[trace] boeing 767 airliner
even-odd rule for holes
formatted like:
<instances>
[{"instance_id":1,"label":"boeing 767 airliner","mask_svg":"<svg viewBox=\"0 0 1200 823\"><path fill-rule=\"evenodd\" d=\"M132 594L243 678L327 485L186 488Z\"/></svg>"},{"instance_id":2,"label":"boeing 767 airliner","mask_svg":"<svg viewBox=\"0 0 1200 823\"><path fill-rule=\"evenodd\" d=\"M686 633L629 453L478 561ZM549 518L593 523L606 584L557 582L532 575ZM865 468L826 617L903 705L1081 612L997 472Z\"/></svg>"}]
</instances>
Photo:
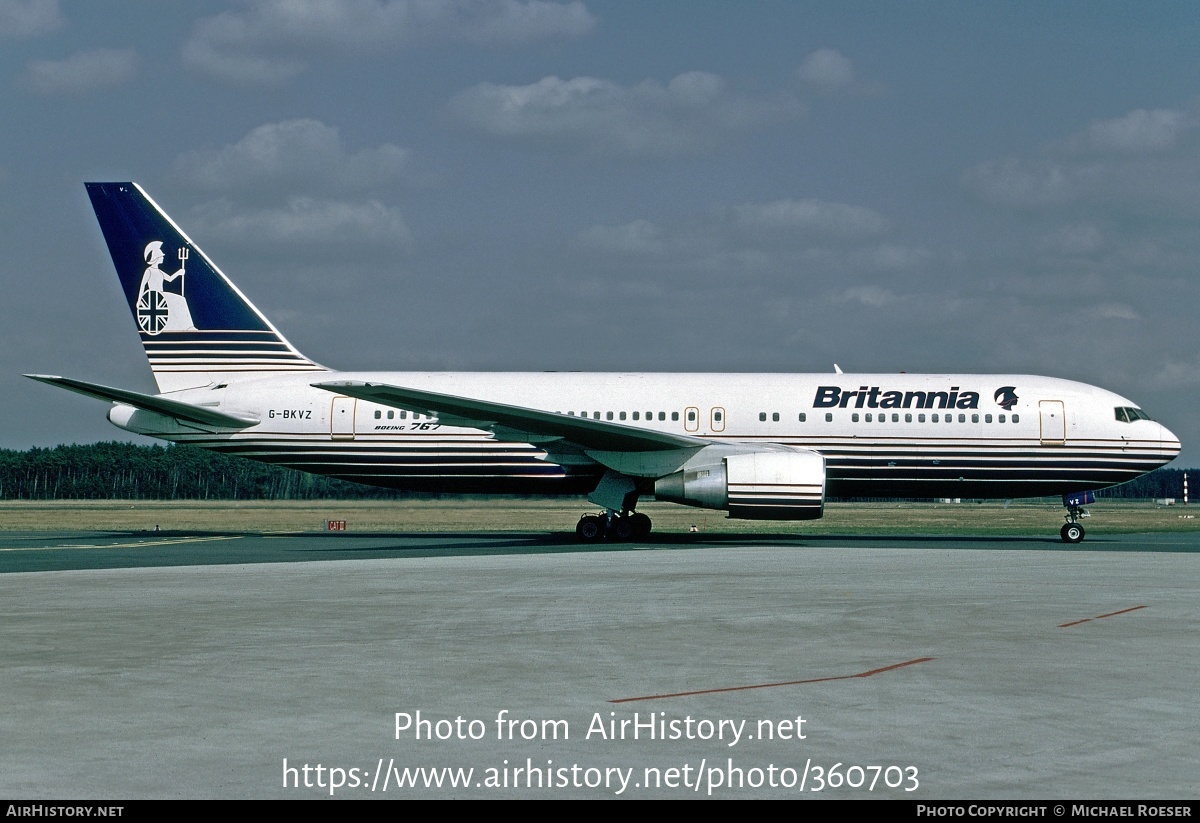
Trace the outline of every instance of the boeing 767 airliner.
<instances>
[{"instance_id":1,"label":"boeing 767 airliner","mask_svg":"<svg viewBox=\"0 0 1200 823\"><path fill-rule=\"evenodd\" d=\"M1129 400L1106 390L1069 380L1026 375L934 374L403 373L334 371L297 351L150 197L132 181L86 185L160 393L149 395L46 374L29 377L114 403L107 418L127 431L362 483L418 491L583 494L602 511L582 516L575 531L582 540L643 538L650 532L650 519L635 509L643 497L727 512L733 518L803 520L821 517L826 496L1003 498L1061 495L1068 511L1060 534L1067 543L1084 539L1080 518L1093 490L1131 480L1171 461L1181 449L1178 439Z\"/></svg>"}]
</instances>

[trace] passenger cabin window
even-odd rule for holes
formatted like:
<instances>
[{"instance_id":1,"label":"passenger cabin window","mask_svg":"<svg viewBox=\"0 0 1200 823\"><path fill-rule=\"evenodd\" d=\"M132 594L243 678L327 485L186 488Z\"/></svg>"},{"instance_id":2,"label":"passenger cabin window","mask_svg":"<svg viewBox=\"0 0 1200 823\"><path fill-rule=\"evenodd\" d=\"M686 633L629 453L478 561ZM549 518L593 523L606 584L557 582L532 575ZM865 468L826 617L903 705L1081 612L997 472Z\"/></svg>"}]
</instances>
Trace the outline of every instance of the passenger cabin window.
<instances>
[{"instance_id":1,"label":"passenger cabin window","mask_svg":"<svg viewBox=\"0 0 1200 823\"><path fill-rule=\"evenodd\" d=\"M679 419L679 414L677 411L671 413L671 420L674 421L678 421Z\"/></svg>"},{"instance_id":2,"label":"passenger cabin window","mask_svg":"<svg viewBox=\"0 0 1200 823\"><path fill-rule=\"evenodd\" d=\"M760 422L765 422L766 420L766 413L764 412L760 412L758 417Z\"/></svg>"},{"instance_id":3,"label":"passenger cabin window","mask_svg":"<svg viewBox=\"0 0 1200 823\"><path fill-rule=\"evenodd\" d=\"M858 413L852 413L852 422L859 422L860 417Z\"/></svg>"},{"instance_id":4,"label":"passenger cabin window","mask_svg":"<svg viewBox=\"0 0 1200 823\"><path fill-rule=\"evenodd\" d=\"M687 421L692 423L696 422L696 418L697 416L695 410L689 410L687 413Z\"/></svg>"},{"instance_id":5,"label":"passenger cabin window","mask_svg":"<svg viewBox=\"0 0 1200 823\"><path fill-rule=\"evenodd\" d=\"M614 419L614 415L612 411L608 411L606 414L606 419L610 421Z\"/></svg>"},{"instance_id":6,"label":"passenger cabin window","mask_svg":"<svg viewBox=\"0 0 1200 823\"><path fill-rule=\"evenodd\" d=\"M804 412L800 412L799 415L799 422L806 422L806 413Z\"/></svg>"},{"instance_id":7,"label":"passenger cabin window","mask_svg":"<svg viewBox=\"0 0 1200 823\"><path fill-rule=\"evenodd\" d=\"M772 413L772 421L775 422L779 422L780 419L780 415L777 411L776 413Z\"/></svg>"},{"instance_id":8,"label":"passenger cabin window","mask_svg":"<svg viewBox=\"0 0 1200 823\"><path fill-rule=\"evenodd\" d=\"M377 409L374 413L374 418L376 419L380 419L382 415L381 411Z\"/></svg>"},{"instance_id":9,"label":"passenger cabin window","mask_svg":"<svg viewBox=\"0 0 1200 823\"><path fill-rule=\"evenodd\" d=\"M714 420L719 423L723 421L723 413L719 410L714 412Z\"/></svg>"},{"instance_id":10,"label":"passenger cabin window","mask_svg":"<svg viewBox=\"0 0 1200 823\"><path fill-rule=\"evenodd\" d=\"M635 411L632 414L632 419L635 421L639 420L639 412Z\"/></svg>"},{"instance_id":11,"label":"passenger cabin window","mask_svg":"<svg viewBox=\"0 0 1200 823\"><path fill-rule=\"evenodd\" d=\"M825 414L825 421L828 422L832 422L833 420L833 415L830 411Z\"/></svg>"}]
</instances>

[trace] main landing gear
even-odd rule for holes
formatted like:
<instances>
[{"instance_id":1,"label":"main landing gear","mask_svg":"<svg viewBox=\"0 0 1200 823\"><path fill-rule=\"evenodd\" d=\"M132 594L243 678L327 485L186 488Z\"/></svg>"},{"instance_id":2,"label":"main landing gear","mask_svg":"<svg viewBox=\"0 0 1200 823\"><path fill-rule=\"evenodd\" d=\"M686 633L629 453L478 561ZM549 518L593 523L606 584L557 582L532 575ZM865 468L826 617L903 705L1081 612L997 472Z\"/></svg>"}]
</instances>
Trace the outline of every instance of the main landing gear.
<instances>
[{"instance_id":1,"label":"main landing gear","mask_svg":"<svg viewBox=\"0 0 1200 823\"><path fill-rule=\"evenodd\" d=\"M1094 496L1090 491L1072 495L1064 495L1063 502L1069 512L1064 517L1066 522L1060 531L1061 538L1065 543L1075 544L1081 542L1085 535L1085 529L1079 521L1084 518L1090 517L1090 513L1083 508L1083 504L1094 502Z\"/></svg>"},{"instance_id":2,"label":"main landing gear","mask_svg":"<svg viewBox=\"0 0 1200 823\"><path fill-rule=\"evenodd\" d=\"M576 530L577 537L583 542L595 542L606 538L624 542L646 538L650 533L652 526L651 519L646 515L632 511L620 512L608 510L602 513L582 516L577 525Z\"/></svg>"}]
</instances>

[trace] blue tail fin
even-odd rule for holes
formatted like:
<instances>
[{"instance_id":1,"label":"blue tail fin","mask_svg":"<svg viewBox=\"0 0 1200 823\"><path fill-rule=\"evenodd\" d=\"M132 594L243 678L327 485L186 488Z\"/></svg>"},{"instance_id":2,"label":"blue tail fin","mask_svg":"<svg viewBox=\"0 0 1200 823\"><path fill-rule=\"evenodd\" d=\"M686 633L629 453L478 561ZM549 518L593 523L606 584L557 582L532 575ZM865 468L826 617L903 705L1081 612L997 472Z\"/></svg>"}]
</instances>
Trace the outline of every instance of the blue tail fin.
<instances>
[{"instance_id":1,"label":"blue tail fin","mask_svg":"<svg viewBox=\"0 0 1200 823\"><path fill-rule=\"evenodd\" d=\"M235 379L284 372L325 370L296 350L135 182L85 184L161 393Z\"/></svg>"}]
</instances>

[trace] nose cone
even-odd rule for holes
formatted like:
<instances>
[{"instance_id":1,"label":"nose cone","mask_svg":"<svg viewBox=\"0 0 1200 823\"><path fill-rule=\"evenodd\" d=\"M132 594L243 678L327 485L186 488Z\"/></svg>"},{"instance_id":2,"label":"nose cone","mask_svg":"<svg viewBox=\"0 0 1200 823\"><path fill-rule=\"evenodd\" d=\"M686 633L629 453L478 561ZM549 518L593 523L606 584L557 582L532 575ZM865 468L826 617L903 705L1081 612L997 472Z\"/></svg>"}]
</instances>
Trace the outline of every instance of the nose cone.
<instances>
[{"instance_id":1,"label":"nose cone","mask_svg":"<svg viewBox=\"0 0 1200 823\"><path fill-rule=\"evenodd\" d=\"M1172 460L1177 457L1181 449L1181 444L1178 438L1169 430L1166 427L1159 424L1159 434L1164 464Z\"/></svg>"}]
</instances>

